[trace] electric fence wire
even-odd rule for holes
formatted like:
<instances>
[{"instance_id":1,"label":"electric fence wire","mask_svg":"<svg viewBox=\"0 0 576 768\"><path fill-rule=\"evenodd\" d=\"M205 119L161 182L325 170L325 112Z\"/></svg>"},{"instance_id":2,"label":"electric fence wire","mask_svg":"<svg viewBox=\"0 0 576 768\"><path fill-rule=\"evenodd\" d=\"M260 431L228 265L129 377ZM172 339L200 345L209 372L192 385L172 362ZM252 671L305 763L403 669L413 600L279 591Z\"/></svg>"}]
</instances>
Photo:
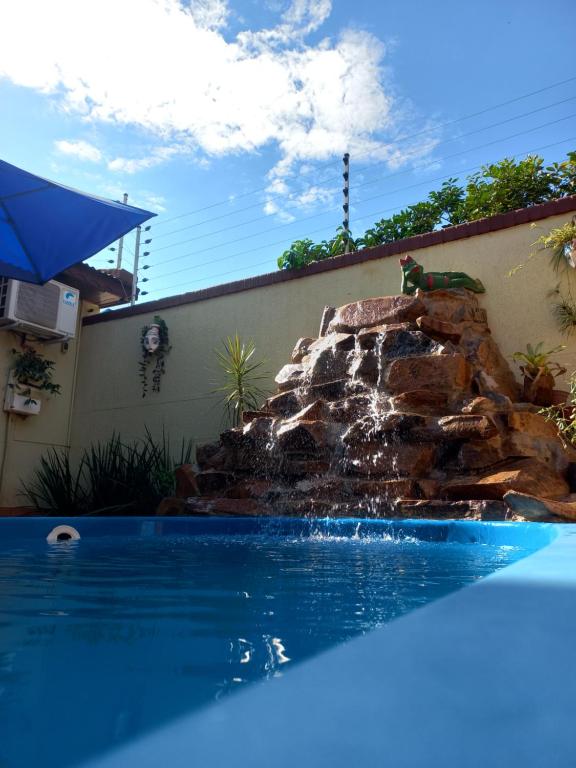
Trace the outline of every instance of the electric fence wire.
<instances>
[{"instance_id":1,"label":"electric fence wire","mask_svg":"<svg viewBox=\"0 0 576 768\"><path fill-rule=\"evenodd\" d=\"M576 76L571 77L551 84L541 88L482 109L464 116L431 127L410 135L398 137L394 142L406 141L450 126L468 119L478 117L489 112L512 104L572 82L576 80ZM230 197L208 205L194 209L155 223L154 227L163 226L171 222L223 205L231 204ZM268 190L268 185L235 196L235 200L244 198ZM333 166L333 160L314 167L313 172L316 173L323 168Z\"/></svg>"},{"instance_id":2,"label":"electric fence wire","mask_svg":"<svg viewBox=\"0 0 576 768\"><path fill-rule=\"evenodd\" d=\"M442 141L435 144L434 148L458 141L481 132L510 123L566 103L576 99L576 95L552 103L506 119L490 124ZM248 206L188 225L181 228L155 234L155 241L163 238L241 213L262 206L262 200ZM224 228L211 233L211 235L243 226L252 223L270 218L268 213ZM359 174L372 171L376 167L386 164L389 160L385 159L368 165L355 167L355 174ZM193 238L157 248L156 252L170 248L188 242L205 237L207 235L201 235ZM289 208L299 206L300 200L287 200L285 207ZM327 184L333 181L340 181L341 176L333 176L319 183ZM380 181L380 178L355 185L355 189ZM267 202L286 197L282 193L267 197ZM314 188L317 185L310 185L297 192L301 195Z\"/></svg>"},{"instance_id":3,"label":"electric fence wire","mask_svg":"<svg viewBox=\"0 0 576 768\"><path fill-rule=\"evenodd\" d=\"M223 272L190 280L173 285L160 287L147 293L151 294L168 291L205 281L256 268L270 263L272 258L268 257L266 260ZM159 276L155 276L155 280L163 276L171 276L212 264L239 257L258 250L262 250L285 244L285 239L235 253L222 258L199 264ZM575 136L528 150L528 151L511 156L515 158L525 156L537 151L541 151L576 140ZM356 220L360 221L386 213L400 210L406 206L398 206L381 210L364 215ZM322 232L332 231L333 227L332 225L321 227L307 233L305 237Z\"/></svg>"},{"instance_id":4,"label":"electric fence wire","mask_svg":"<svg viewBox=\"0 0 576 768\"><path fill-rule=\"evenodd\" d=\"M296 222L282 223L266 229L205 248L158 261L150 268L155 268L187 258L218 249L237 242L259 237L267 233L319 218L329 212L339 210L339 206L335 206L312 215L298 219ZM436 158L436 161L445 161L509 140L576 117L576 113L568 116L504 137L471 148L467 148L456 153ZM383 180L412 173L413 169L409 169L382 176L379 180ZM210 233L211 236L227 230L225 229ZM388 192L370 198L370 200L390 193ZM181 245L188 243L190 239L179 243ZM164 249L154 249L155 254ZM430 179L423 183L433 183ZM192 242L199 238L191 238ZM403 188L394 191L401 192Z\"/></svg>"}]
</instances>

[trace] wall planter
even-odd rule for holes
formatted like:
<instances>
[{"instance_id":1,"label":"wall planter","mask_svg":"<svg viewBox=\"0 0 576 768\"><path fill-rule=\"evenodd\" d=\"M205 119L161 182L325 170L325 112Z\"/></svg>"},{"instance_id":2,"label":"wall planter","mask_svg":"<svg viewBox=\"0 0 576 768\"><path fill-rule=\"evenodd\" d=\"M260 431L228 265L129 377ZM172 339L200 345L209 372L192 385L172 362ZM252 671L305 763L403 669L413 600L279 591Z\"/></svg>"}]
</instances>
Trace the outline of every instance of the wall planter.
<instances>
[{"instance_id":1,"label":"wall planter","mask_svg":"<svg viewBox=\"0 0 576 768\"><path fill-rule=\"evenodd\" d=\"M41 406L40 392L47 392L51 395L60 394L61 386L52 382L52 378L55 362L48 359L31 347L25 347L21 350L12 349L15 360L14 364L10 371L5 395L4 410L26 416L39 414Z\"/></svg>"},{"instance_id":2,"label":"wall planter","mask_svg":"<svg viewBox=\"0 0 576 768\"><path fill-rule=\"evenodd\" d=\"M11 373L7 386L4 404L4 411L27 416L39 414L41 409L41 400L38 395L38 390L30 386L24 386L15 381Z\"/></svg>"}]
</instances>

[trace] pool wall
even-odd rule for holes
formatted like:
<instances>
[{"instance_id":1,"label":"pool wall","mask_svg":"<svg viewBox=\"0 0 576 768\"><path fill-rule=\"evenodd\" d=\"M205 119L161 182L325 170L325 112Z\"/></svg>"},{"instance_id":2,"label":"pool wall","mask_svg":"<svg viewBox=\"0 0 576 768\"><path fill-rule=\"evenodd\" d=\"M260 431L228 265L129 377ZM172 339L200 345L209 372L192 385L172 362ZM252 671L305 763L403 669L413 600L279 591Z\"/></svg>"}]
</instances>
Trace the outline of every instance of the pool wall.
<instances>
[{"instance_id":1,"label":"pool wall","mask_svg":"<svg viewBox=\"0 0 576 768\"><path fill-rule=\"evenodd\" d=\"M186 716L88 764L93 768L183 766L274 768L316 767L467 768L565 768L576 765L576 739L573 726L576 707L576 672L572 660L576 638L576 527L568 525L409 521L394 521L393 527L444 540L518 544L543 547L526 558L444 598L412 612L383 627L304 662L279 679L262 683L190 716ZM56 524L75 524L82 536L138 532L153 535L157 520L55 519L2 521L2 531L8 536L46 535ZM210 521L163 519L162 532L197 532ZM221 527L248 530L254 521L223 520ZM365 521L366 528L390 526L390 521ZM292 520L295 532L310 523ZM359 522L345 521L340 531Z\"/></svg>"}]
</instances>

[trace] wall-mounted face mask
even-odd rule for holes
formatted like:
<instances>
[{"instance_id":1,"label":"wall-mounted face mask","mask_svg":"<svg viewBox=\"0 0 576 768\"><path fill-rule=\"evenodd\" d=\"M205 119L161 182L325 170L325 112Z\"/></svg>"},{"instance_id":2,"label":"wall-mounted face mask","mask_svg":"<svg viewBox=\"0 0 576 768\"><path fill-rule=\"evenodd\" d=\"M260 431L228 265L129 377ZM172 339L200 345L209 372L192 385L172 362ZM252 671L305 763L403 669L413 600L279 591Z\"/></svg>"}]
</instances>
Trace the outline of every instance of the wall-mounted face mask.
<instances>
[{"instance_id":1,"label":"wall-mounted face mask","mask_svg":"<svg viewBox=\"0 0 576 768\"><path fill-rule=\"evenodd\" d=\"M160 340L159 325L151 325L144 337L143 343L144 347L148 353L153 353L157 350L160 345Z\"/></svg>"}]
</instances>

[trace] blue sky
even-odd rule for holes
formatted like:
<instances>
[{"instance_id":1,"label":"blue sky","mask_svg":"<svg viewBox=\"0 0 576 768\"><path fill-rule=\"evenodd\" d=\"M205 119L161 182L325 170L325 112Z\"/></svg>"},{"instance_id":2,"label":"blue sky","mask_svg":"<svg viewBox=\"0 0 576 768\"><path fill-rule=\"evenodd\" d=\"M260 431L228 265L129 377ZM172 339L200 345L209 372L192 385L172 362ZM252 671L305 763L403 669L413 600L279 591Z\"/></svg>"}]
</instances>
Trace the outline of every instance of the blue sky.
<instances>
[{"instance_id":1,"label":"blue sky","mask_svg":"<svg viewBox=\"0 0 576 768\"><path fill-rule=\"evenodd\" d=\"M131 203L156 211L141 286L150 300L275 270L277 257L296 239L310 237L317 241L332 236L341 219L341 156L347 150L351 155L351 228L356 237L378 219L423 198L449 176L462 177L488 162L537 150L548 161L560 160L576 146L576 78L576 56L573 37L575 15L573 1L489 0L479 3L410 1L272 0L32 0L0 4L0 157L33 172L115 200L127 191ZM126 238L125 267L131 268L134 238ZM112 253L95 256L91 263L102 268Z\"/></svg>"}]
</instances>

